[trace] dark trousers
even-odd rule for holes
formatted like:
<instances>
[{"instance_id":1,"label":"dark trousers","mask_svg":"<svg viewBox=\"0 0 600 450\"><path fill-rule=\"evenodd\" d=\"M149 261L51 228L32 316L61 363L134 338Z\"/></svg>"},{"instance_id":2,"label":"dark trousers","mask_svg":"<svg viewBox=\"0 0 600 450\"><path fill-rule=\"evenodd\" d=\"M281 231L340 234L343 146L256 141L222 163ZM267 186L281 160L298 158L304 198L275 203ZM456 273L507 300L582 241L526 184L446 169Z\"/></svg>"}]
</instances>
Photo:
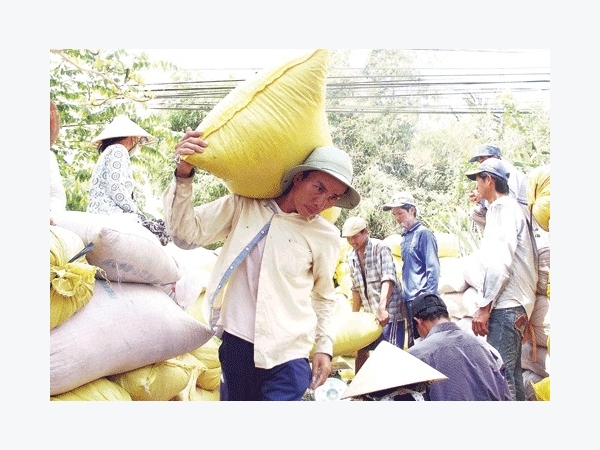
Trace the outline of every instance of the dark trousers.
<instances>
[{"instance_id":1,"label":"dark trousers","mask_svg":"<svg viewBox=\"0 0 600 450\"><path fill-rule=\"evenodd\" d=\"M302 358L289 361L268 369L256 368L254 362L254 345L224 331L219 349L219 357L221 368L220 401L296 401L301 400L310 384L312 375L308 358Z\"/></svg>"},{"instance_id":2,"label":"dark trousers","mask_svg":"<svg viewBox=\"0 0 600 450\"><path fill-rule=\"evenodd\" d=\"M418 333L415 322L414 321L414 317L412 305L412 301L405 301L404 303L405 307L406 317L408 328L408 341L406 344L408 349L414 345L414 340L418 339L420 336Z\"/></svg>"}]
</instances>

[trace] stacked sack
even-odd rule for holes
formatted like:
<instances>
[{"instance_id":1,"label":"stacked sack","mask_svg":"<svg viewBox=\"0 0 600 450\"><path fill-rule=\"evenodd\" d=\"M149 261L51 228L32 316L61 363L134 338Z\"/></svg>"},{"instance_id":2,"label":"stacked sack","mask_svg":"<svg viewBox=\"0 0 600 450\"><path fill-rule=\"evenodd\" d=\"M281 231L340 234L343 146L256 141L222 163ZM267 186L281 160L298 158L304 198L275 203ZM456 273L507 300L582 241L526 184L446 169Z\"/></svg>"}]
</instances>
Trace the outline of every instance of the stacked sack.
<instances>
[{"instance_id":1,"label":"stacked sack","mask_svg":"<svg viewBox=\"0 0 600 450\"><path fill-rule=\"evenodd\" d=\"M89 302L93 294L93 289L97 267L93 266L88 263L85 255L87 251L80 237L68 230L58 227L50 227L50 330L62 324Z\"/></svg>"},{"instance_id":2,"label":"stacked sack","mask_svg":"<svg viewBox=\"0 0 600 450\"><path fill-rule=\"evenodd\" d=\"M526 331L522 355L523 376L527 400L550 400L550 257L550 165L537 167L528 174L528 206L534 224L538 225L536 236L539 260L538 282L536 288L536 303Z\"/></svg>"},{"instance_id":3,"label":"stacked sack","mask_svg":"<svg viewBox=\"0 0 600 450\"><path fill-rule=\"evenodd\" d=\"M50 395L52 400L170 400L186 387L191 379L199 373L200 362L185 355L208 343L212 336L210 328L182 309L165 290L166 285L171 291L180 279L180 267L177 261L149 230L125 216L107 216L68 210L58 218L56 226L51 226L51 323L59 323L50 329ZM79 260L78 271L87 275L73 291L79 293L77 302L65 297L64 283L58 277L71 267L62 261L83 250L85 242L93 244ZM64 304L68 299L73 314L66 314ZM61 248L64 255L58 262L56 248Z\"/></svg>"},{"instance_id":4,"label":"stacked sack","mask_svg":"<svg viewBox=\"0 0 600 450\"><path fill-rule=\"evenodd\" d=\"M451 319L458 322L471 317L476 310L475 299L478 291L468 283L465 274L466 268L472 264L473 258L472 256L459 257L459 244L458 237L450 234L435 233L438 244L438 253L440 264L440 277L438 285L440 296L446 304Z\"/></svg>"}]
</instances>

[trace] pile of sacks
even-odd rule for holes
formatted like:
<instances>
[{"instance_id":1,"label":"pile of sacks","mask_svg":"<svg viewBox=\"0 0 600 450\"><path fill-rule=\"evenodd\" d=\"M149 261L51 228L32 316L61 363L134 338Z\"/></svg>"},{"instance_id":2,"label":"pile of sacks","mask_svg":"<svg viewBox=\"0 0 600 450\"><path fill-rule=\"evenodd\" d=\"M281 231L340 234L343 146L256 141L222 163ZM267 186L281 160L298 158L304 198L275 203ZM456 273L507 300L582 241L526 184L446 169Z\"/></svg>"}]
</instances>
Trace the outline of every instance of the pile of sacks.
<instances>
[{"instance_id":1,"label":"pile of sacks","mask_svg":"<svg viewBox=\"0 0 600 450\"><path fill-rule=\"evenodd\" d=\"M57 219L57 225L50 228L50 400L89 400L218 401L221 370L218 354L220 340L209 330L202 312L206 285L219 252L204 249L182 250L172 244L163 247L153 234L141 225L128 220L128 216L107 216L69 210ZM348 299L340 292L335 317L337 328L333 356L354 356L358 349L374 341L383 331L371 313L352 313Z\"/></svg>"},{"instance_id":2,"label":"pile of sacks","mask_svg":"<svg viewBox=\"0 0 600 450\"><path fill-rule=\"evenodd\" d=\"M188 301L193 289L204 289L200 284L190 286L188 273L196 269L161 245L154 235L140 224L131 221L127 217L97 215L83 212L69 211L58 217L57 225L50 228L50 395L52 400L171 400L186 393L188 397L199 395L208 399L215 396L220 374L211 373L218 364L217 349L218 343L208 326L177 303L177 290L181 286L181 301ZM198 255L208 267L216 258L213 252L200 248ZM202 280L201 274L195 281Z\"/></svg>"}]
</instances>

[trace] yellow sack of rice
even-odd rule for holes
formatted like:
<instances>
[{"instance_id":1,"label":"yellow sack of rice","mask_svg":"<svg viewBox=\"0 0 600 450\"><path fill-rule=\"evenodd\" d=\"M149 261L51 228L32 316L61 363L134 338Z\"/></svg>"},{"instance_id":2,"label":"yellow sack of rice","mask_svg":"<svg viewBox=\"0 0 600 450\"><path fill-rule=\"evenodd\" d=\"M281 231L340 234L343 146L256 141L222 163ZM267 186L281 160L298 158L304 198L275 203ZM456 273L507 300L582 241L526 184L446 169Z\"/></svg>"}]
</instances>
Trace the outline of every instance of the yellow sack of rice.
<instances>
[{"instance_id":1,"label":"yellow sack of rice","mask_svg":"<svg viewBox=\"0 0 600 450\"><path fill-rule=\"evenodd\" d=\"M184 354L164 361L149 365L130 371L115 375L109 376L108 379L125 389L131 396L132 400L137 401L167 401L173 398L186 387L192 376L196 379L201 369L199 361L190 354Z\"/></svg>"},{"instance_id":2,"label":"yellow sack of rice","mask_svg":"<svg viewBox=\"0 0 600 450\"><path fill-rule=\"evenodd\" d=\"M131 397L127 391L117 384L112 382L106 378L100 378L65 393L49 397L51 401L132 401Z\"/></svg>"},{"instance_id":3,"label":"yellow sack of rice","mask_svg":"<svg viewBox=\"0 0 600 450\"><path fill-rule=\"evenodd\" d=\"M219 389L220 386L221 368L220 366L215 368L206 368L200 371L197 380L196 385L208 391L213 391Z\"/></svg>"},{"instance_id":4,"label":"yellow sack of rice","mask_svg":"<svg viewBox=\"0 0 600 450\"><path fill-rule=\"evenodd\" d=\"M438 258L451 257L459 257L459 241L458 237L454 234L448 233L436 232L434 233L438 246Z\"/></svg>"},{"instance_id":5,"label":"yellow sack of rice","mask_svg":"<svg viewBox=\"0 0 600 450\"><path fill-rule=\"evenodd\" d=\"M89 302L92 297L97 267L88 264L84 253L79 255L84 249L84 244L81 238L74 232L57 226L50 226L50 330L62 324Z\"/></svg>"},{"instance_id":6,"label":"yellow sack of rice","mask_svg":"<svg viewBox=\"0 0 600 450\"><path fill-rule=\"evenodd\" d=\"M333 224L336 222L341 214L341 208L336 206L327 209L320 213L320 215L326 219L328 221Z\"/></svg>"},{"instance_id":7,"label":"yellow sack of rice","mask_svg":"<svg viewBox=\"0 0 600 450\"><path fill-rule=\"evenodd\" d=\"M531 383L537 400L540 401L550 401L550 377L547 377L536 383Z\"/></svg>"},{"instance_id":8,"label":"yellow sack of rice","mask_svg":"<svg viewBox=\"0 0 600 450\"><path fill-rule=\"evenodd\" d=\"M231 192L248 197L261 198L277 197L281 192L281 182L284 175L290 168L303 162L316 147L332 145L325 109L327 70L329 52L325 49L317 49L311 53L298 57L276 67L267 69L242 82L213 108L196 129L203 131L209 146L204 153L183 157L186 161L220 178Z\"/></svg>"},{"instance_id":9,"label":"yellow sack of rice","mask_svg":"<svg viewBox=\"0 0 600 450\"><path fill-rule=\"evenodd\" d=\"M210 391L194 385L190 386L185 390L181 392L174 398L171 400L178 401L220 401L220 394L219 389L217 389Z\"/></svg>"},{"instance_id":10,"label":"yellow sack of rice","mask_svg":"<svg viewBox=\"0 0 600 450\"><path fill-rule=\"evenodd\" d=\"M537 222L545 231L549 231L550 225L550 165L537 167L528 174L528 183L527 192L528 206Z\"/></svg>"},{"instance_id":11,"label":"yellow sack of rice","mask_svg":"<svg viewBox=\"0 0 600 450\"><path fill-rule=\"evenodd\" d=\"M375 314L362 311L338 314L334 318L337 330L333 346L333 356L355 356L357 351L375 341L382 333L383 329L376 319ZM314 354L314 347L311 353L311 359Z\"/></svg>"},{"instance_id":12,"label":"yellow sack of rice","mask_svg":"<svg viewBox=\"0 0 600 450\"><path fill-rule=\"evenodd\" d=\"M218 352L221 344L221 340L216 336L212 336L210 340L200 347L196 349L191 351L190 354L192 355L205 365L206 367L211 369L220 367L220 362Z\"/></svg>"},{"instance_id":13,"label":"yellow sack of rice","mask_svg":"<svg viewBox=\"0 0 600 450\"><path fill-rule=\"evenodd\" d=\"M391 234L384 239L384 243L390 247L393 256L396 256L401 262L401 245L403 238L400 234Z\"/></svg>"}]
</instances>

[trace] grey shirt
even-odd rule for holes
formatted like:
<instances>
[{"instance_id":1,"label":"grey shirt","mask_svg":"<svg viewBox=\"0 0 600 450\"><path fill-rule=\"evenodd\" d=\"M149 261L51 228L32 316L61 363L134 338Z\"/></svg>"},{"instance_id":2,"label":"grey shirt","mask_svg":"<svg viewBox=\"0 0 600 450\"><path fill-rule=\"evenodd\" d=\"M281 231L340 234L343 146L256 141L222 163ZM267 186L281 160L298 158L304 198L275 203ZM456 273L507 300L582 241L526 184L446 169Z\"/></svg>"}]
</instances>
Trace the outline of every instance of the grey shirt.
<instances>
[{"instance_id":1,"label":"grey shirt","mask_svg":"<svg viewBox=\"0 0 600 450\"><path fill-rule=\"evenodd\" d=\"M493 202L488 209L486 226L481 243L480 250L481 266L483 283L481 297L476 306L482 307L492 302L492 308L504 308L522 305L530 318L536 298L535 293L538 279L537 258L537 250L536 245L523 211L514 198L505 195Z\"/></svg>"},{"instance_id":2,"label":"grey shirt","mask_svg":"<svg viewBox=\"0 0 600 450\"><path fill-rule=\"evenodd\" d=\"M510 392L504 374L504 367L501 356L491 345L467 331L463 330L454 322L442 322L435 325L424 339L416 342L414 346L406 351L447 376L447 380L436 381L429 386L424 396L425 400L438 401L468 401L511 400Z\"/></svg>"}]
</instances>

